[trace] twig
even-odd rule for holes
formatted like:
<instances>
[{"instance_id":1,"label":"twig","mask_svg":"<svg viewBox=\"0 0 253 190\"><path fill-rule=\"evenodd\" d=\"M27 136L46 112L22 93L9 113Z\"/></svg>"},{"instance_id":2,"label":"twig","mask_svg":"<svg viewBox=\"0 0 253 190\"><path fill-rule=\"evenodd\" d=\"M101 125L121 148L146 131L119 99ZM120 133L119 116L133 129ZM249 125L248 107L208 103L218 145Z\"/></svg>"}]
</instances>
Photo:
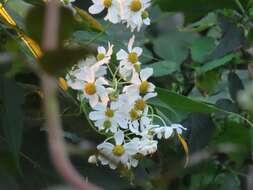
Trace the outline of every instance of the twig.
<instances>
[{"instance_id":1,"label":"twig","mask_svg":"<svg viewBox=\"0 0 253 190\"><path fill-rule=\"evenodd\" d=\"M57 83L55 79L44 72L41 76L41 80L44 97L44 105L46 120L46 126L48 130L48 137L49 149L51 156L52 161L56 169L61 176L70 184L75 188L79 190L97 190L98 188L93 185L89 184L86 180L81 177L71 163L68 157L64 140L63 135L59 113L59 107L57 97ZM59 11L59 0L52 0L47 3L46 8L44 35L43 38L43 50L46 51L52 50L57 48L58 40Z\"/></svg>"}]
</instances>

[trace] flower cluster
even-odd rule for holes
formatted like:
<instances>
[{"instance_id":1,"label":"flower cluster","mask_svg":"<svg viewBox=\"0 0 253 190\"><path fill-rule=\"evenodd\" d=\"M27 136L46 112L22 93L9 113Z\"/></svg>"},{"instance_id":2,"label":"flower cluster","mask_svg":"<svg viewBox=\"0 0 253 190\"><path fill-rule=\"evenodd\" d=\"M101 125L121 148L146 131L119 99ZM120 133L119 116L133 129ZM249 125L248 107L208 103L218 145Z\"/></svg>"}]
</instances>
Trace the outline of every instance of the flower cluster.
<instances>
[{"instance_id":1,"label":"flower cluster","mask_svg":"<svg viewBox=\"0 0 253 190\"><path fill-rule=\"evenodd\" d=\"M130 27L132 32L133 31L137 28L138 32L143 24L148 25L150 25L149 13L146 9L150 7L151 3L151 0L92 0L93 4L89 9L90 14L96 14L100 13L104 10L108 11L104 19L109 21L114 24L120 23L126 23L127 27Z\"/></svg>"},{"instance_id":2,"label":"flower cluster","mask_svg":"<svg viewBox=\"0 0 253 190\"><path fill-rule=\"evenodd\" d=\"M104 134L107 138L104 142L97 146L98 153L89 157L89 162L96 163L100 161L102 165L109 165L113 170L119 165L127 168L136 167L140 158L155 153L157 150L158 139L171 137L175 132L181 134L184 128L178 124L167 126L163 119L154 113L153 108L148 104L148 100L156 96L155 87L149 80L153 73L153 69L149 68L141 69L140 57L142 53L142 48L138 47L134 47L134 35L129 41L127 50L120 49L115 55L119 63L115 66L111 61L114 46L109 43L107 49L103 47L98 47L97 52L97 57L93 56L81 61L70 71L66 77L69 86L73 89L78 90L78 100L88 102L92 110L89 114L89 118L94 124L94 128L100 133Z\"/></svg>"},{"instance_id":3,"label":"flower cluster","mask_svg":"<svg viewBox=\"0 0 253 190\"><path fill-rule=\"evenodd\" d=\"M153 154L157 151L158 139L167 139L176 134L180 135L185 128L179 124L175 124L167 125L165 121L158 115L154 112L153 107L149 105L148 100L157 96L155 89L155 85L149 80L153 73L153 68L146 68L142 69L140 58L143 52L142 48L135 46L135 35L129 41L127 47L119 50L115 53L117 62L112 61L112 57L114 49L114 45L108 42L108 47L97 47L97 56L91 56L81 61L68 72L66 79L69 87L78 91L77 99L82 103L86 102L90 106L91 110L88 114L89 119L92 121L93 127L97 132L106 136L106 140L97 146L97 153L89 157L89 163L96 163L100 162L103 165L109 165L113 170L119 166L129 169L137 166L139 161L145 156ZM147 25L150 23L146 9L150 6L150 0L92 0L93 4L89 9L90 13L95 14L99 13L106 9L108 14L104 18L115 24L120 22L125 23L133 30L140 30L143 23Z\"/></svg>"}]
</instances>

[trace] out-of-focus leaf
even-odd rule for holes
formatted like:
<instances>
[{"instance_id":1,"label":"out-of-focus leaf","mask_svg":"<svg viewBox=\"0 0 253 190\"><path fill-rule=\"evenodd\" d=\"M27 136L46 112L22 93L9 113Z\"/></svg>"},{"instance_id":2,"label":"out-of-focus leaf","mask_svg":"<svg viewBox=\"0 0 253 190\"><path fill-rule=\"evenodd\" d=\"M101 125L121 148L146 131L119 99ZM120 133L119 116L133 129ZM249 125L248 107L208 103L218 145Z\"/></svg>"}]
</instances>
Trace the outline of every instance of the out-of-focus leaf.
<instances>
[{"instance_id":1,"label":"out-of-focus leaf","mask_svg":"<svg viewBox=\"0 0 253 190\"><path fill-rule=\"evenodd\" d=\"M240 181L239 177L235 174L234 175L231 171L231 173L221 173L216 177L214 182L217 186L216 190L223 190L227 189L232 190L239 190L241 189L240 185Z\"/></svg>"},{"instance_id":2,"label":"out-of-focus leaf","mask_svg":"<svg viewBox=\"0 0 253 190\"><path fill-rule=\"evenodd\" d=\"M168 61L161 61L148 65L147 66L147 67L152 68L153 68L154 72L153 75L155 77L159 77L167 75L179 70L180 68L180 64L174 63L176 62Z\"/></svg>"},{"instance_id":3,"label":"out-of-focus leaf","mask_svg":"<svg viewBox=\"0 0 253 190\"><path fill-rule=\"evenodd\" d=\"M207 37L202 37L204 38L200 38L193 42L193 43L190 48L191 50L192 59L197 62L201 62L205 61L212 52L213 51L215 47L215 43L214 39Z\"/></svg>"},{"instance_id":4,"label":"out-of-focus leaf","mask_svg":"<svg viewBox=\"0 0 253 190\"><path fill-rule=\"evenodd\" d=\"M89 55L91 55L93 53L91 49L87 47L81 47L79 48L75 48L67 49L65 48L47 52L45 54L40 60L40 64L43 69L50 74L60 76L64 76L60 74L63 74L66 70L66 69L77 63L80 59L84 59Z\"/></svg>"},{"instance_id":5,"label":"out-of-focus leaf","mask_svg":"<svg viewBox=\"0 0 253 190\"><path fill-rule=\"evenodd\" d=\"M44 1L42 0L23 0L24 2L34 5L44 5Z\"/></svg>"},{"instance_id":6,"label":"out-of-focus leaf","mask_svg":"<svg viewBox=\"0 0 253 190\"><path fill-rule=\"evenodd\" d=\"M198 75L196 78L196 86L204 95L208 95L212 94L215 90L218 84L221 79L220 73L216 71L211 71L207 72L202 74L203 75Z\"/></svg>"},{"instance_id":7,"label":"out-of-focus leaf","mask_svg":"<svg viewBox=\"0 0 253 190\"><path fill-rule=\"evenodd\" d=\"M184 13L187 20L188 21L193 21L200 18L210 12L217 9L230 8L238 8L235 2L234 2L230 0L222 0L224 1L214 0L211 1L207 0L156 0L157 3L163 11L174 12L182 12ZM247 0L243 0L239 1L244 5L247 5Z\"/></svg>"},{"instance_id":8,"label":"out-of-focus leaf","mask_svg":"<svg viewBox=\"0 0 253 190\"><path fill-rule=\"evenodd\" d=\"M171 31L166 33L166 35L162 35L158 37L158 38L154 40L154 49L157 54L164 59L170 61L180 64L188 57L189 53L189 47L196 38L196 37L193 33L189 33L176 31Z\"/></svg>"},{"instance_id":9,"label":"out-of-focus leaf","mask_svg":"<svg viewBox=\"0 0 253 190\"><path fill-rule=\"evenodd\" d=\"M156 88L158 95L157 99L158 99L163 103L165 108L168 105L173 108L183 111L188 112L210 113L213 113L221 110L212 105L208 105L208 104L191 99L186 97L169 91L165 89L160 88ZM150 102L155 101L156 98L153 98L155 99L150 101Z\"/></svg>"},{"instance_id":10,"label":"out-of-focus leaf","mask_svg":"<svg viewBox=\"0 0 253 190\"><path fill-rule=\"evenodd\" d=\"M206 63L202 66L197 68L197 73L200 74L207 72L222 66L228 63L234 58L238 56L238 55L233 53L231 54L230 54L220 59L214 60Z\"/></svg>"},{"instance_id":11,"label":"out-of-focus leaf","mask_svg":"<svg viewBox=\"0 0 253 190\"><path fill-rule=\"evenodd\" d=\"M16 162L16 163L18 167L19 159L19 155L21 143L22 135L22 111L21 107L24 102L23 92L22 88L17 85L14 80L1 77L0 80L0 96L2 100L1 121L1 125L2 127L11 152Z\"/></svg>"},{"instance_id":12,"label":"out-of-focus leaf","mask_svg":"<svg viewBox=\"0 0 253 190\"><path fill-rule=\"evenodd\" d=\"M45 7L44 6L40 6L38 7L33 7L28 13L26 19L26 28L30 37L34 40L41 45L42 43L43 32L44 22ZM60 12L60 23L58 31L59 31L59 45L70 36L73 30L75 21L73 15L72 11L70 9L63 7L61 7Z\"/></svg>"},{"instance_id":13,"label":"out-of-focus leaf","mask_svg":"<svg viewBox=\"0 0 253 190\"><path fill-rule=\"evenodd\" d=\"M212 12L210 13L209 13L204 17L200 20L192 24L189 24L186 28L182 29L183 31L194 32L200 32L214 26L218 23L218 19L216 14Z\"/></svg>"},{"instance_id":14,"label":"out-of-focus leaf","mask_svg":"<svg viewBox=\"0 0 253 190\"><path fill-rule=\"evenodd\" d=\"M230 72L228 75L228 83L230 95L232 99L236 102L237 102L237 99L239 91L243 90L244 88L244 86L241 80L238 75L234 72Z\"/></svg>"},{"instance_id":15,"label":"out-of-focus leaf","mask_svg":"<svg viewBox=\"0 0 253 190\"><path fill-rule=\"evenodd\" d=\"M209 115L203 114L191 114L183 124L184 127L187 127L187 137L189 145L190 153L193 153L200 150L206 146L209 142L212 137L213 134L215 129L215 126L212 120Z\"/></svg>"},{"instance_id":16,"label":"out-of-focus leaf","mask_svg":"<svg viewBox=\"0 0 253 190\"><path fill-rule=\"evenodd\" d=\"M243 28L239 27L235 24L222 17L221 16L220 22L220 26L222 30L223 36L219 43L219 44L210 57L211 60L216 59L218 59L224 56L229 53L233 52L239 49L243 44L245 40L244 32Z\"/></svg>"}]
</instances>

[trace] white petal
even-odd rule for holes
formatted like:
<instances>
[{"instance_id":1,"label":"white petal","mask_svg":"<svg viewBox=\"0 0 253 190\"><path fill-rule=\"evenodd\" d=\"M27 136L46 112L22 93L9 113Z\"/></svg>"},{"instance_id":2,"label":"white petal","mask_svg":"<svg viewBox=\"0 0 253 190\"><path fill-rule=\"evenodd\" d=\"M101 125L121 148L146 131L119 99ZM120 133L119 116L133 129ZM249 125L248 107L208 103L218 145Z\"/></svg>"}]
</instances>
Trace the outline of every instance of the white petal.
<instances>
[{"instance_id":1,"label":"white petal","mask_svg":"<svg viewBox=\"0 0 253 190\"><path fill-rule=\"evenodd\" d=\"M124 146L124 147L126 151L129 155L133 155L137 153L138 144L137 144L134 142L128 142L130 143L126 143Z\"/></svg>"},{"instance_id":2,"label":"white petal","mask_svg":"<svg viewBox=\"0 0 253 190\"><path fill-rule=\"evenodd\" d=\"M146 101L149 99L150 99L157 96L157 93L147 93L144 97L143 99Z\"/></svg>"},{"instance_id":3,"label":"white petal","mask_svg":"<svg viewBox=\"0 0 253 190\"><path fill-rule=\"evenodd\" d=\"M91 113L90 111L89 118L92 120L100 120L105 119L105 114L103 112L97 111L92 111Z\"/></svg>"},{"instance_id":4,"label":"white petal","mask_svg":"<svg viewBox=\"0 0 253 190\"><path fill-rule=\"evenodd\" d=\"M142 48L138 47L136 47L131 51L134 52L138 55L138 58L142 53L143 52Z\"/></svg>"},{"instance_id":5,"label":"white petal","mask_svg":"<svg viewBox=\"0 0 253 190\"><path fill-rule=\"evenodd\" d=\"M148 87L148 92L153 92L155 89L155 85L152 83L147 83L149 84Z\"/></svg>"},{"instance_id":6,"label":"white petal","mask_svg":"<svg viewBox=\"0 0 253 190\"><path fill-rule=\"evenodd\" d=\"M127 52L121 49L117 54L117 60L124 60L128 58L128 56Z\"/></svg>"},{"instance_id":7,"label":"white petal","mask_svg":"<svg viewBox=\"0 0 253 190\"><path fill-rule=\"evenodd\" d=\"M97 51L99 51L97 52L105 55L106 53L106 49L104 47L100 46L99 46Z\"/></svg>"},{"instance_id":8,"label":"white petal","mask_svg":"<svg viewBox=\"0 0 253 190\"><path fill-rule=\"evenodd\" d=\"M146 25L150 25L151 24L151 20L148 18L147 18L143 20L143 23Z\"/></svg>"},{"instance_id":9,"label":"white petal","mask_svg":"<svg viewBox=\"0 0 253 190\"><path fill-rule=\"evenodd\" d=\"M90 7L89 8L89 12L92 14L97 14L103 11L104 10L104 6L100 4L95 4Z\"/></svg>"},{"instance_id":10,"label":"white petal","mask_svg":"<svg viewBox=\"0 0 253 190\"><path fill-rule=\"evenodd\" d=\"M124 133L123 132L119 130L116 134L115 132L114 138L115 138L116 145L121 145L123 143L124 139Z\"/></svg>"},{"instance_id":11,"label":"white petal","mask_svg":"<svg viewBox=\"0 0 253 190\"><path fill-rule=\"evenodd\" d=\"M96 94L89 97L89 103L91 107L95 107L98 103L99 99L98 100L98 95Z\"/></svg>"},{"instance_id":12,"label":"white petal","mask_svg":"<svg viewBox=\"0 0 253 190\"><path fill-rule=\"evenodd\" d=\"M112 150L114 146L113 144L106 142L103 143L98 145L97 148L99 150L104 150L102 149L108 150Z\"/></svg>"},{"instance_id":13,"label":"white petal","mask_svg":"<svg viewBox=\"0 0 253 190\"><path fill-rule=\"evenodd\" d=\"M140 76L140 77L142 81L146 81L147 79L153 75L153 69L151 68L146 68L142 70L141 69Z\"/></svg>"},{"instance_id":14,"label":"white petal","mask_svg":"<svg viewBox=\"0 0 253 190\"><path fill-rule=\"evenodd\" d=\"M132 50L133 44L135 40L135 36L133 35L131 39L129 40L128 47L128 51L131 52L132 52Z\"/></svg>"}]
</instances>

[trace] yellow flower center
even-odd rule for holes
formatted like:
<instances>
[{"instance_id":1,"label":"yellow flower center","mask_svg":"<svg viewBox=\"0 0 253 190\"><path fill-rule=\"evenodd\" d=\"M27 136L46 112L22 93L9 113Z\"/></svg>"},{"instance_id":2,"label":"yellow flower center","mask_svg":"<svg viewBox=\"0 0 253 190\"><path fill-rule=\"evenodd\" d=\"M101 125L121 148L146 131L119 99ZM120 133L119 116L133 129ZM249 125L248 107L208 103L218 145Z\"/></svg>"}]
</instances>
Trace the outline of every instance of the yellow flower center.
<instances>
[{"instance_id":1,"label":"yellow flower center","mask_svg":"<svg viewBox=\"0 0 253 190\"><path fill-rule=\"evenodd\" d=\"M87 83L84 88L85 92L89 95L94 95L96 92L96 87L94 83Z\"/></svg>"},{"instance_id":2,"label":"yellow flower center","mask_svg":"<svg viewBox=\"0 0 253 190\"><path fill-rule=\"evenodd\" d=\"M107 8L111 7L112 3L112 0L104 0L104 2L103 3L106 8Z\"/></svg>"},{"instance_id":3,"label":"yellow flower center","mask_svg":"<svg viewBox=\"0 0 253 190\"><path fill-rule=\"evenodd\" d=\"M105 129L107 129L111 127L111 122L109 120L105 120L107 121L104 121L103 125Z\"/></svg>"},{"instance_id":4,"label":"yellow flower center","mask_svg":"<svg viewBox=\"0 0 253 190\"><path fill-rule=\"evenodd\" d=\"M143 19L145 19L149 17L149 13L147 11L143 11L141 16L142 16Z\"/></svg>"},{"instance_id":5,"label":"yellow flower center","mask_svg":"<svg viewBox=\"0 0 253 190\"><path fill-rule=\"evenodd\" d=\"M105 115L110 118L112 118L114 115L114 111L112 109L108 108L105 112Z\"/></svg>"},{"instance_id":6,"label":"yellow flower center","mask_svg":"<svg viewBox=\"0 0 253 190\"><path fill-rule=\"evenodd\" d=\"M123 155L125 151L124 147L121 145L118 145L114 146L113 150L112 150L114 155L119 156Z\"/></svg>"},{"instance_id":7,"label":"yellow flower center","mask_svg":"<svg viewBox=\"0 0 253 190\"><path fill-rule=\"evenodd\" d=\"M133 64L137 63L138 61L138 57L137 53L133 52L132 52L130 53L129 53L128 57L128 61L132 63Z\"/></svg>"},{"instance_id":8,"label":"yellow flower center","mask_svg":"<svg viewBox=\"0 0 253 190\"><path fill-rule=\"evenodd\" d=\"M133 0L130 5L130 7L131 11L136 12L138 12L142 7L141 1L139 0Z\"/></svg>"},{"instance_id":9,"label":"yellow flower center","mask_svg":"<svg viewBox=\"0 0 253 190\"><path fill-rule=\"evenodd\" d=\"M146 101L145 103L144 99L140 99L135 102L135 106L134 106L136 110L144 110L146 106Z\"/></svg>"},{"instance_id":10,"label":"yellow flower center","mask_svg":"<svg viewBox=\"0 0 253 190\"><path fill-rule=\"evenodd\" d=\"M139 117L139 115L136 109L133 109L129 112L131 120L133 121L138 119Z\"/></svg>"},{"instance_id":11,"label":"yellow flower center","mask_svg":"<svg viewBox=\"0 0 253 190\"><path fill-rule=\"evenodd\" d=\"M99 53L97 56L97 60L100 61L104 59L105 57L106 56L102 53Z\"/></svg>"},{"instance_id":12,"label":"yellow flower center","mask_svg":"<svg viewBox=\"0 0 253 190\"><path fill-rule=\"evenodd\" d=\"M139 89L141 94L143 94L147 93L149 87L149 83L146 81L142 81L142 83L140 85Z\"/></svg>"}]
</instances>

